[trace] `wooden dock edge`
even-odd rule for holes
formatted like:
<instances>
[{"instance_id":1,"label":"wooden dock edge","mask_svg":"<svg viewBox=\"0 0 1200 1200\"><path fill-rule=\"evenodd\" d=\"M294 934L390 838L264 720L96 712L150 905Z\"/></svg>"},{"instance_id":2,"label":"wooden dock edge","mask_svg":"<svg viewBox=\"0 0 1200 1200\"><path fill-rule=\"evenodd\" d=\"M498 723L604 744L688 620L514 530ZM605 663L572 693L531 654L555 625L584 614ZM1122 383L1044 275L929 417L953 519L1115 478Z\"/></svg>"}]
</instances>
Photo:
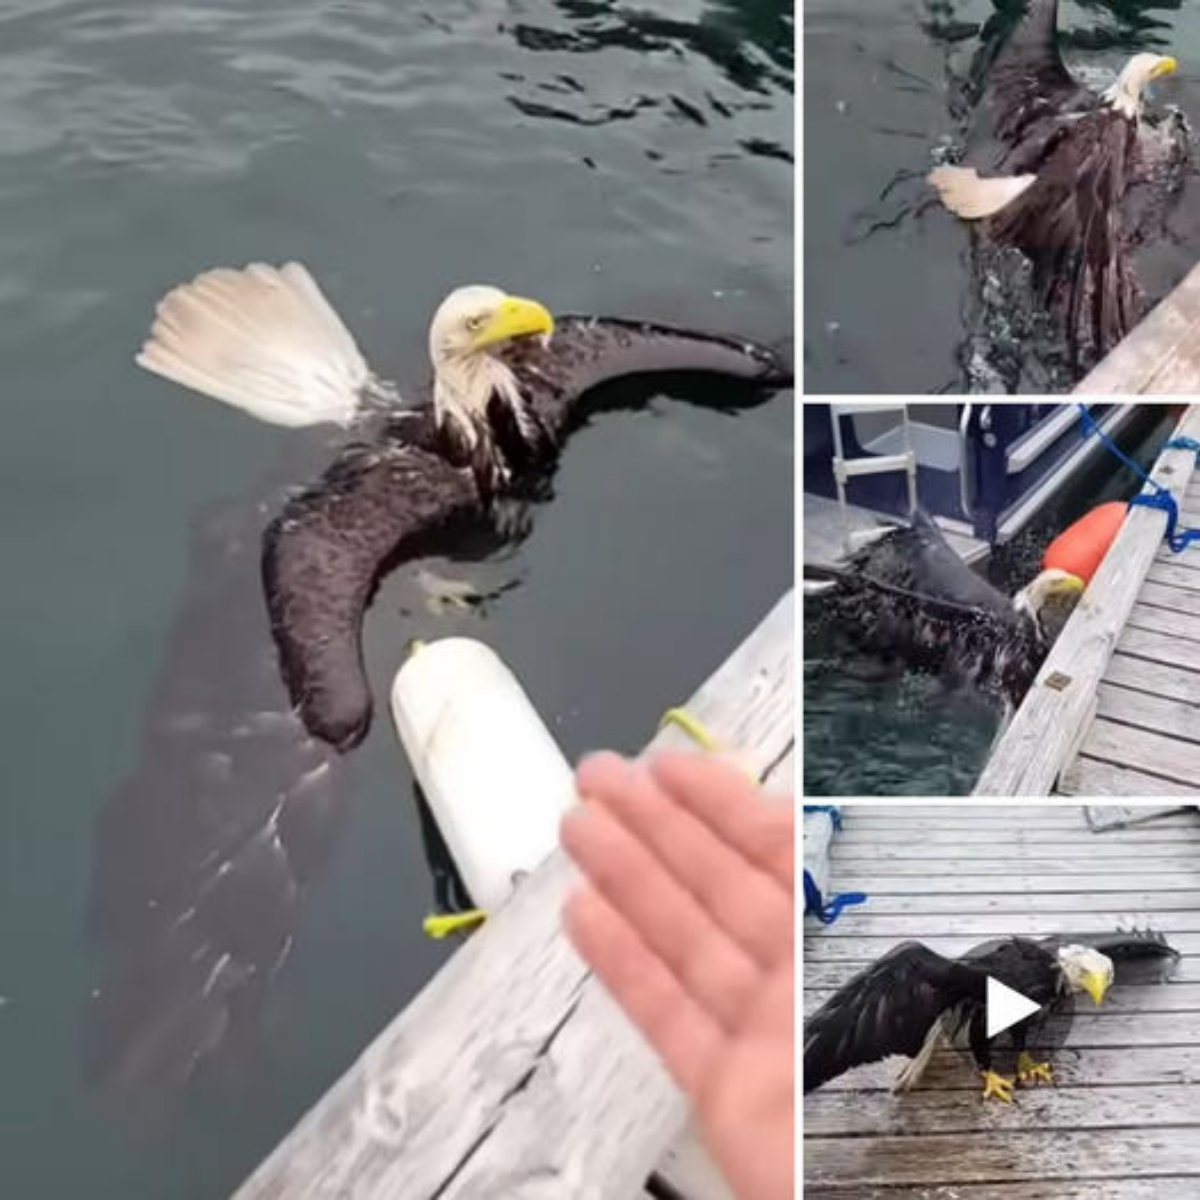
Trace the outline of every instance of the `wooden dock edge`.
<instances>
[{"instance_id":1,"label":"wooden dock edge","mask_svg":"<svg viewBox=\"0 0 1200 1200\"><path fill-rule=\"evenodd\" d=\"M689 1200L727 1198L723 1183L685 1138L664 1163L664 1155L685 1126L686 1105L653 1054L580 961L561 934L559 912L577 874L560 851L523 882L512 900L463 946L235 1193L235 1200L395 1200L448 1200L507 1196L630 1200L660 1163L667 1178L678 1168L678 1191ZM690 700L687 708L766 781L790 770L794 743L793 597L790 591ZM680 731L670 727L653 739L649 748L691 745Z\"/></svg>"},{"instance_id":2,"label":"wooden dock edge","mask_svg":"<svg viewBox=\"0 0 1200 1200\"><path fill-rule=\"evenodd\" d=\"M1053 791L1060 775L1070 764L1094 714L1096 691L1165 533L1166 515L1160 510L1137 506L1132 508L1085 594L1060 635L1006 731L998 741L972 793L976 796L1047 796ZM1181 502L1195 466L1195 454L1186 450L1165 450L1159 457L1150 476ZM1200 405L1190 405L1176 429L1175 434L1200 439Z\"/></svg>"},{"instance_id":3,"label":"wooden dock edge","mask_svg":"<svg viewBox=\"0 0 1200 1200\"><path fill-rule=\"evenodd\" d=\"M1197 265L1074 389L1074 393L1087 395L1142 394L1178 395L1195 392L1200 360L1200 265Z\"/></svg>"}]
</instances>

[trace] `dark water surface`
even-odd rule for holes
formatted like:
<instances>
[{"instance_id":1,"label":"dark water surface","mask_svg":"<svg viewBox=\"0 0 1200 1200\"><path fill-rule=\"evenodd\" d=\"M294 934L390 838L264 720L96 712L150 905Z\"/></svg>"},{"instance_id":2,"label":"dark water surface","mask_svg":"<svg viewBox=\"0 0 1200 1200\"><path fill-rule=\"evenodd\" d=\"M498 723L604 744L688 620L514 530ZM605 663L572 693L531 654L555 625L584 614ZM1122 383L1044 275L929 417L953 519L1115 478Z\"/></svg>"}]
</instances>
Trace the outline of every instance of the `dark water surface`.
<instances>
[{"instance_id":1,"label":"dark water surface","mask_svg":"<svg viewBox=\"0 0 1200 1200\"><path fill-rule=\"evenodd\" d=\"M804 603L804 795L937 796L970 794L1001 723L1001 710L971 689L947 685L933 677L909 670L891 678L873 679L850 675L833 655L831 638L817 604ZM1011 595L1037 574L1046 545L1075 519L1100 503L1133 495L1141 486L1134 473L1106 454L1096 458L1068 490L1060 493L1017 537L994 553L983 569L993 584ZM1145 468L1153 463L1177 420L1166 406L1148 405L1122 437L1122 448Z\"/></svg>"},{"instance_id":2,"label":"dark water surface","mask_svg":"<svg viewBox=\"0 0 1200 1200\"><path fill-rule=\"evenodd\" d=\"M310 266L376 366L409 389L424 377L426 322L443 293L463 282L495 282L560 309L638 314L781 340L791 334L791 22L785 2L437 3L85 4L0 0L0 630L0 1195L206 1200L228 1193L439 965L447 951L419 932L433 895L406 769L386 718L352 759L304 793L306 759L286 721L257 585L257 537L285 485L309 477L331 453L321 435L273 429L137 371L131 360L160 293L207 266L298 257ZM526 543L483 561L426 563L432 573L498 595L469 611L434 605L429 577L406 567L382 587L367 625L367 656L379 698L409 638L464 632L487 638L515 669L570 756L600 743L633 749L758 620L791 580L792 400L786 395L735 417L662 399L643 412L605 417L575 439ZM187 910L230 859L248 881L219 923L248 956L295 938L250 1035L233 1040L223 1001L242 981L218 948L188 934ZM254 838L282 793L308 796L289 881L269 875L272 847Z\"/></svg>"},{"instance_id":3,"label":"dark water surface","mask_svg":"<svg viewBox=\"0 0 1200 1200\"><path fill-rule=\"evenodd\" d=\"M1062 390L1019 343L1031 315L1010 304L993 302L971 264L967 226L930 200L923 178L947 154L961 149L972 109L970 95L983 76L975 59L984 43L1022 7L1022 0L811 0L805 6L805 387L815 393L998 390L996 367L980 357L1012 358L1000 352L1011 340L1026 364L1017 387L1022 391ZM1062 0L1058 20L1064 59L1082 81L1103 90L1134 52L1172 53L1180 63L1179 74L1155 83L1151 107L1177 106L1190 121L1193 166L1172 209L1167 236L1137 255L1137 271L1150 303L1167 293L1200 258L1200 184L1195 171L1200 125L1200 10L1179 0Z\"/></svg>"}]
</instances>

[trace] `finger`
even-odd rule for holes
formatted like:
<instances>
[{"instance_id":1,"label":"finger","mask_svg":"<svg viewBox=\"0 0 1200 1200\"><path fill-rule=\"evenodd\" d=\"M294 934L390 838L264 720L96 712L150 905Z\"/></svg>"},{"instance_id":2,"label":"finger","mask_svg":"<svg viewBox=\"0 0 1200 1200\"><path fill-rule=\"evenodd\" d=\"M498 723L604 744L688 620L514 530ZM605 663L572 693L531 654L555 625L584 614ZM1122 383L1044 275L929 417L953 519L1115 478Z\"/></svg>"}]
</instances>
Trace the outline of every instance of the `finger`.
<instances>
[{"instance_id":1,"label":"finger","mask_svg":"<svg viewBox=\"0 0 1200 1200\"><path fill-rule=\"evenodd\" d=\"M595 891L587 887L569 898L564 913L564 926L573 945L658 1054L680 1088L693 1099L699 1095L705 1074L722 1037L719 1027L686 992L667 966L648 949L625 919Z\"/></svg>"},{"instance_id":2,"label":"finger","mask_svg":"<svg viewBox=\"0 0 1200 1200\"><path fill-rule=\"evenodd\" d=\"M693 896L731 938L764 967L770 967L792 952L792 897L776 878L749 861L661 788L642 764L624 764L611 772L611 785L589 794L593 802L609 811Z\"/></svg>"},{"instance_id":3,"label":"finger","mask_svg":"<svg viewBox=\"0 0 1200 1200\"><path fill-rule=\"evenodd\" d=\"M614 907L701 1007L726 1029L733 1029L761 971L753 959L720 928L697 902L619 822L601 806L584 805L566 814L561 827L562 843L596 890Z\"/></svg>"},{"instance_id":4,"label":"finger","mask_svg":"<svg viewBox=\"0 0 1200 1200\"><path fill-rule=\"evenodd\" d=\"M654 779L677 802L710 828L714 834L778 880L790 893L794 893L794 809L790 802L763 799L759 791L728 764L696 754L663 751L649 757L649 768Z\"/></svg>"}]
</instances>

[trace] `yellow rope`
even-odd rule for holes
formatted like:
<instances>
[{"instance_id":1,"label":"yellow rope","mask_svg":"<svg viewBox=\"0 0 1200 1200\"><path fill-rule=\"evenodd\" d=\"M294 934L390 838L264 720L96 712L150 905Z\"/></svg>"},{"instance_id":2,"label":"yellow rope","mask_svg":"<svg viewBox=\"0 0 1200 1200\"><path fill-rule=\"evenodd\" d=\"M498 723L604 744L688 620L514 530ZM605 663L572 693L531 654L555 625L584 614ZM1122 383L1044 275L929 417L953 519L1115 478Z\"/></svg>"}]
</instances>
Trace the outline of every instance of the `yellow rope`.
<instances>
[{"instance_id":1,"label":"yellow rope","mask_svg":"<svg viewBox=\"0 0 1200 1200\"><path fill-rule=\"evenodd\" d=\"M720 752L721 746L702 722L683 707L674 707L667 710L660 719L659 730L672 726L679 728L703 749L709 752Z\"/></svg>"},{"instance_id":2,"label":"yellow rope","mask_svg":"<svg viewBox=\"0 0 1200 1200\"><path fill-rule=\"evenodd\" d=\"M452 934L472 929L483 923L488 916L483 910L475 909L459 913L432 914L425 917L423 924L424 933L431 938L440 940Z\"/></svg>"}]
</instances>

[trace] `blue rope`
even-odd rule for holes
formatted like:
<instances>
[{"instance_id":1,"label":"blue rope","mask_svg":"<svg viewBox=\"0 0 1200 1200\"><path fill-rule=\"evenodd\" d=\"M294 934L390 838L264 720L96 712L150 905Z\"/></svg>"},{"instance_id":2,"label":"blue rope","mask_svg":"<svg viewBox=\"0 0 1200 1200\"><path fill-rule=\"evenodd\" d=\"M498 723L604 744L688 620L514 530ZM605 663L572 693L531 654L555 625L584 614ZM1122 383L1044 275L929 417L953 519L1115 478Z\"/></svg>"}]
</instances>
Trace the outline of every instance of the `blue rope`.
<instances>
[{"instance_id":1,"label":"blue rope","mask_svg":"<svg viewBox=\"0 0 1200 1200\"><path fill-rule=\"evenodd\" d=\"M802 810L806 813L810 812L825 813L830 815L833 827L837 831L842 830L842 821L839 807L834 805L804 805Z\"/></svg>"},{"instance_id":2,"label":"blue rope","mask_svg":"<svg viewBox=\"0 0 1200 1200\"><path fill-rule=\"evenodd\" d=\"M1129 501L1130 506L1140 506L1163 511L1167 517L1165 538L1172 552L1180 553L1194 541L1200 540L1200 529L1177 529L1179 515L1177 502L1171 492L1152 479L1142 467L1123 452L1103 430L1089 412L1086 403L1076 402L1081 415L1082 435L1086 437L1094 433L1103 446L1136 475L1151 491L1143 491ZM1200 442L1188 437L1176 437L1167 442L1163 449L1183 449L1195 453L1200 463Z\"/></svg>"},{"instance_id":3,"label":"blue rope","mask_svg":"<svg viewBox=\"0 0 1200 1200\"><path fill-rule=\"evenodd\" d=\"M805 900L805 915L814 915L823 924L832 924L840 916L843 908L864 903L869 899L866 893L856 892L838 894L826 901L810 872L806 868L803 872L803 881Z\"/></svg>"},{"instance_id":4,"label":"blue rope","mask_svg":"<svg viewBox=\"0 0 1200 1200\"><path fill-rule=\"evenodd\" d=\"M868 898L866 893L856 892L837 894L826 900L823 896L813 876L808 870L803 870L803 881L805 900L805 915L813 915L824 924L832 924L840 915L843 909L850 906L865 903ZM803 805L804 813L824 813L828 815L835 831L840 831L842 827L840 808L835 805Z\"/></svg>"}]
</instances>

